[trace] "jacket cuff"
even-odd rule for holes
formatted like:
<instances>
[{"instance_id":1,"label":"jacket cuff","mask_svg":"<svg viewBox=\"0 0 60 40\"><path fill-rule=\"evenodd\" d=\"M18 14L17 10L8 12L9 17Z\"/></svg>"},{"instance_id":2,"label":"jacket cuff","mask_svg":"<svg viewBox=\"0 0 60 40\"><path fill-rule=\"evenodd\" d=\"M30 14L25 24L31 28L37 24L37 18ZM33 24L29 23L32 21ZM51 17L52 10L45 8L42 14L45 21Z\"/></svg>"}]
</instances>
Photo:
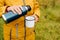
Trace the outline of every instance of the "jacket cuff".
<instances>
[{"instance_id":1,"label":"jacket cuff","mask_svg":"<svg viewBox=\"0 0 60 40\"><path fill-rule=\"evenodd\" d=\"M9 12L7 10L7 8L11 6L7 6L5 10L5 12Z\"/></svg>"},{"instance_id":2,"label":"jacket cuff","mask_svg":"<svg viewBox=\"0 0 60 40\"><path fill-rule=\"evenodd\" d=\"M39 17L36 13L35 15L39 18Z\"/></svg>"}]
</instances>

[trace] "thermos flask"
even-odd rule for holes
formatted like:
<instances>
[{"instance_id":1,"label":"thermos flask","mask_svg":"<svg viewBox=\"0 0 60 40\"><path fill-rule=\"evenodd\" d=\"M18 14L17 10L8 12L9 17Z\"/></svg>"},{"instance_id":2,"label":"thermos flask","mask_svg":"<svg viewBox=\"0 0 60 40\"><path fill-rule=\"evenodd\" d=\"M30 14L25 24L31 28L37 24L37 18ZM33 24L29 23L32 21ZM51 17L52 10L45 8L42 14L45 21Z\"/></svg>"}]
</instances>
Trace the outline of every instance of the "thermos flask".
<instances>
[{"instance_id":1,"label":"thermos flask","mask_svg":"<svg viewBox=\"0 0 60 40\"><path fill-rule=\"evenodd\" d=\"M4 20L4 21L8 23L18 18L27 14L27 12L31 10L31 7L28 5L24 6L21 6L22 15L21 13L20 15L16 13L15 15L12 11L10 11L2 15L2 17Z\"/></svg>"}]
</instances>

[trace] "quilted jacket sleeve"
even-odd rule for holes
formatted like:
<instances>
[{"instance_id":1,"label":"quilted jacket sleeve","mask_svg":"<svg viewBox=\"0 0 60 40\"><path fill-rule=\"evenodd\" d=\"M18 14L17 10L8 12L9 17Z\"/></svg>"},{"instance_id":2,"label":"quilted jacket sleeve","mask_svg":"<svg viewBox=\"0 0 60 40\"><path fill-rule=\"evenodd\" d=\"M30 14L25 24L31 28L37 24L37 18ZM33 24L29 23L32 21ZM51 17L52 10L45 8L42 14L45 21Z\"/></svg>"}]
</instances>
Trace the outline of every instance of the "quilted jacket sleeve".
<instances>
[{"instance_id":1,"label":"quilted jacket sleeve","mask_svg":"<svg viewBox=\"0 0 60 40\"><path fill-rule=\"evenodd\" d=\"M35 14L39 17L40 17L40 13L39 4L36 0L34 0L34 14Z\"/></svg>"},{"instance_id":2,"label":"quilted jacket sleeve","mask_svg":"<svg viewBox=\"0 0 60 40\"><path fill-rule=\"evenodd\" d=\"M0 18L4 12L5 14L5 10L7 6L4 6L4 0L0 0Z\"/></svg>"}]
</instances>

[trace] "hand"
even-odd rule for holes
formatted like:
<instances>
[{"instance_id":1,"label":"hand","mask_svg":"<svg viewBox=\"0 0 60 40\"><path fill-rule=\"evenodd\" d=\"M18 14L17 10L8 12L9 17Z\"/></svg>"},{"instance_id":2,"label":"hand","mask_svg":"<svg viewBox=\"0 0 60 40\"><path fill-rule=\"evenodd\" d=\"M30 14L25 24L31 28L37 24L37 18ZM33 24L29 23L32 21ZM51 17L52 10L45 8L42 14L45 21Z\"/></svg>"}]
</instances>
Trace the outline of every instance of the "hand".
<instances>
[{"instance_id":1,"label":"hand","mask_svg":"<svg viewBox=\"0 0 60 40\"><path fill-rule=\"evenodd\" d=\"M35 22L38 22L39 21L39 17L38 16L34 14L33 16L35 17Z\"/></svg>"},{"instance_id":2,"label":"hand","mask_svg":"<svg viewBox=\"0 0 60 40\"><path fill-rule=\"evenodd\" d=\"M12 7L8 7L7 10L7 11L11 11L10 10L14 13L18 13L19 15L22 14L21 8L20 7L22 6L10 6Z\"/></svg>"}]
</instances>

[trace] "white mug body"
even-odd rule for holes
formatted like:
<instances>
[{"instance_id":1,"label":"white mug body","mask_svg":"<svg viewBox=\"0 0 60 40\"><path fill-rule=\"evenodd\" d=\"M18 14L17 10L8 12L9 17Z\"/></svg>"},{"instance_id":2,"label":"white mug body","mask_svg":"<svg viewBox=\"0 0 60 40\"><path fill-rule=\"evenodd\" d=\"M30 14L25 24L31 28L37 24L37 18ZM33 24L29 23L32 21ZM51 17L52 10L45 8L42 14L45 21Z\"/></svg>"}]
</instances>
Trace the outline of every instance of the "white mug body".
<instances>
[{"instance_id":1,"label":"white mug body","mask_svg":"<svg viewBox=\"0 0 60 40\"><path fill-rule=\"evenodd\" d=\"M33 28L35 24L35 18L32 16L27 16L25 20L26 24L25 22L26 27L31 28Z\"/></svg>"}]
</instances>

